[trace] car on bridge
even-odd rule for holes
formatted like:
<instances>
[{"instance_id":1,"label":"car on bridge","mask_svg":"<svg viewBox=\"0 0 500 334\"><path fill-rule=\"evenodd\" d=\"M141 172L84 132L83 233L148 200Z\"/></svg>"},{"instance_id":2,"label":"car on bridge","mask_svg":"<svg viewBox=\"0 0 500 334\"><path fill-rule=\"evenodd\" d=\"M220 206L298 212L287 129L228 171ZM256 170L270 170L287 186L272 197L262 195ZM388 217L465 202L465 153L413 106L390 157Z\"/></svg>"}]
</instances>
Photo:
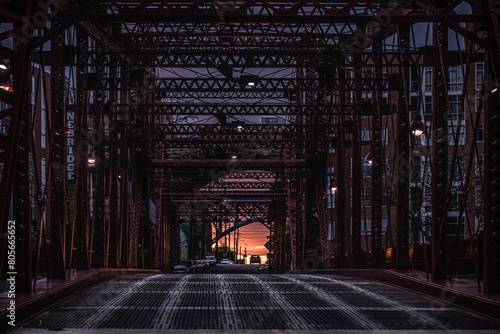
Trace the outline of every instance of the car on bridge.
<instances>
[{"instance_id":1,"label":"car on bridge","mask_svg":"<svg viewBox=\"0 0 500 334\"><path fill-rule=\"evenodd\" d=\"M198 259L196 261L198 265L199 270L202 271L207 270L209 269L209 265L207 260L205 259Z\"/></svg>"},{"instance_id":2,"label":"car on bridge","mask_svg":"<svg viewBox=\"0 0 500 334\"><path fill-rule=\"evenodd\" d=\"M190 272L196 272L198 269L198 265L196 261L194 260L186 260L181 263L187 266L190 270Z\"/></svg>"},{"instance_id":3,"label":"car on bridge","mask_svg":"<svg viewBox=\"0 0 500 334\"><path fill-rule=\"evenodd\" d=\"M216 256L208 255L204 258L208 261L210 267L211 266L216 266L216 262L215 257Z\"/></svg>"},{"instance_id":4,"label":"car on bridge","mask_svg":"<svg viewBox=\"0 0 500 334\"><path fill-rule=\"evenodd\" d=\"M250 264L253 265L251 264L256 264L260 265L261 263L261 259L259 255L251 255L250 260Z\"/></svg>"},{"instance_id":5,"label":"car on bridge","mask_svg":"<svg viewBox=\"0 0 500 334\"><path fill-rule=\"evenodd\" d=\"M174 274L186 274L191 273L190 267L189 269L188 266L184 264L179 264L174 266L173 271Z\"/></svg>"},{"instance_id":6,"label":"car on bridge","mask_svg":"<svg viewBox=\"0 0 500 334\"><path fill-rule=\"evenodd\" d=\"M267 264L262 264L257 267L257 272L260 273L268 273L269 271L269 265Z\"/></svg>"},{"instance_id":7,"label":"car on bridge","mask_svg":"<svg viewBox=\"0 0 500 334\"><path fill-rule=\"evenodd\" d=\"M232 264L232 261L228 260L230 259L225 258L223 259L222 259L220 263L223 264Z\"/></svg>"}]
</instances>

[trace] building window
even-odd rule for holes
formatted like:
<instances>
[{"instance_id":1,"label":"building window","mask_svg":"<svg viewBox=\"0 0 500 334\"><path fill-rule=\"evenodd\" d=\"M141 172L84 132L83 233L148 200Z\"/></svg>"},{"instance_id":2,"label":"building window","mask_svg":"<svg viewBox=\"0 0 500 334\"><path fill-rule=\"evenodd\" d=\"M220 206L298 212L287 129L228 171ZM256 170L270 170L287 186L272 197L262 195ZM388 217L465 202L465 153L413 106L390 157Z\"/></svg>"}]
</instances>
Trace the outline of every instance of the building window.
<instances>
[{"instance_id":1,"label":"building window","mask_svg":"<svg viewBox=\"0 0 500 334\"><path fill-rule=\"evenodd\" d=\"M451 114L451 119L455 121L461 119L459 120L464 120L464 109L462 105L462 95L450 95L449 98Z\"/></svg>"},{"instance_id":2,"label":"building window","mask_svg":"<svg viewBox=\"0 0 500 334\"><path fill-rule=\"evenodd\" d=\"M477 155L476 157L475 174L478 175L483 175L484 169L484 156L482 155Z\"/></svg>"},{"instance_id":3,"label":"building window","mask_svg":"<svg viewBox=\"0 0 500 334\"><path fill-rule=\"evenodd\" d=\"M371 218L364 218L361 223L361 234L364 235L371 235Z\"/></svg>"},{"instance_id":4,"label":"building window","mask_svg":"<svg viewBox=\"0 0 500 334\"><path fill-rule=\"evenodd\" d=\"M32 213L32 217L36 217L35 212L36 191L35 186L35 182L31 182L31 203Z\"/></svg>"},{"instance_id":5,"label":"building window","mask_svg":"<svg viewBox=\"0 0 500 334\"><path fill-rule=\"evenodd\" d=\"M484 221L482 217L475 217L475 229L476 233L477 233L484 230Z\"/></svg>"},{"instance_id":6,"label":"building window","mask_svg":"<svg viewBox=\"0 0 500 334\"><path fill-rule=\"evenodd\" d=\"M421 158L420 156L414 156L413 159L413 165L411 166L410 177L410 182L415 183L419 183L421 180L421 171L422 167Z\"/></svg>"},{"instance_id":7,"label":"building window","mask_svg":"<svg viewBox=\"0 0 500 334\"><path fill-rule=\"evenodd\" d=\"M334 192L330 190L328 193L327 200L327 208L331 209L334 208L335 208L335 194Z\"/></svg>"},{"instance_id":8,"label":"building window","mask_svg":"<svg viewBox=\"0 0 500 334\"><path fill-rule=\"evenodd\" d=\"M409 108L412 113L412 118L414 115L414 114L418 112L419 108L419 97L417 96L410 96L409 104Z\"/></svg>"},{"instance_id":9,"label":"building window","mask_svg":"<svg viewBox=\"0 0 500 334\"><path fill-rule=\"evenodd\" d=\"M370 187L367 187L363 188L362 206L367 207L371 206L371 200L372 192Z\"/></svg>"},{"instance_id":10,"label":"building window","mask_svg":"<svg viewBox=\"0 0 500 334\"><path fill-rule=\"evenodd\" d=\"M481 90L483 85L484 75L484 62L476 62L475 67L476 65L476 79L475 86L476 90Z\"/></svg>"},{"instance_id":11,"label":"building window","mask_svg":"<svg viewBox=\"0 0 500 334\"><path fill-rule=\"evenodd\" d=\"M362 167L362 173L363 177L371 177L372 164L366 162L364 157L363 159L362 157L361 161Z\"/></svg>"},{"instance_id":12,"label":"building window","mask_svg":"<svg viewBox=\"0 0 500 334\"><path fill-rule=\"evenodd\" d=\"M415 66L411 66L413 67L410 67L410 77L411 87L411 91L420 91L420 85L419 72L418 74L419 68Z\"/></svg>"},{"instance_id":13,"label":"building window","mask_svg":"<svg viewBox=\"0 0 500 334\"><path fill-rule=\"evenodd\" d=\"M387 127L383 127L382 130L382 140L385 145L389 144L388 143L388 129Z\"/></svg>"},{"instance_id":14,"label":"building window","mask_svg":"<svg viewBox=\"0 0 500 334\"><path fill-rule=\"evenodd\" d=\"M7 136L8 134L8 123L5 121L0 119L0 134Z\"/></svg>"},{"instance_id":15,"label":"building window","mask_svg":"<svg viewBox=\"0 0 500 334\"><path fill-rule=\"evenodd\" d=\"M477 142L484 142L484 133L485 129L484 128L484 124L480 124L479 123L478 128L476 139Z\"/></svg>"},{"instance_id":16,"label":"building window","mask_svg":"<svg viewBox=\"0 0 500 334\"><path fill-rule=\"evenodd\" d=\"M423 222L424 224L423 229L424 227L424 232L426 236L426 242L430 242L430 238L432 235L432 217L430 216L425 216Z\"/></svg>"},{"instance_id":17,"label":"building window","mask_svg":"<svg viewBox=\"0 0 500 334\"><path fill-rule=\"evenodd\" d=\"M456 66L449 67L448 73L449 83L448 81L449 89L449 90L456 91L462 91L463 87L463 84L464 80L462 66L458 65Z\"/></svg>"},{"instance_id":18,"label":"building window","mask_svg":"<svg viewBox=\"0 0 500 334\"><path fill-rule=\"evenodd\" d=\"M424 97L425 107L424 105L424 110L425 116L424 114L425 120L426 121L432 121L433 111L433 104L432 97L431 95L427 95Z\"/></svg>"},{"instance_id":19,"label":"building window","mask_svg":"<svg viewBox=\"0 0 500 334\"><path fill-rule=\"evenodd\" d=\"M458 156L456 160L455 161L455 166L454 173L453 177L454 181L458 182L465 179L465 171L466 163L465 156ZM448 167L451 174L452 157L450 154L448 157Z\"/></svg>"},{"instance_id":20,"label":"building window","mask_svg":"<svg viewBox=\"0 0 500 334\"><path fill-rule=\"evenodd\" d=\"M484 110L484 96L481 94L476 94L475 97L475 111L478 112L483 112Z\"/></svg>"},{"instance_id":21,"label":"building window","mask_svg":"<svg viewBox=\"0 0 500 334\"><path fill-rule=\"evenodd\" d=\"M475 203L477 207L482 206L483 204L483 190L482 183L481 185L480 183L475 186Z\"/></svg>"},{"instance_id":22,"label":"building window","mask_svg":"<svg viewBox=\"0 0 500 334\"><path fill-rule=\"evenodd\" d=\"M41 140L40 142L41 148L46 148L46 112L44 107L42 107L41 111L40 128L40 132Z\"/></svg>"},{"instance_id":23,"label":"building window","mask_svg":"<svg viewBox=\"0 0 500 334\"><path fill-rule=\"evenodd\" d=\"M333 240L334 238L334 222L328 221L327 224L328 230L328 234L327 239L329 240Z\"/></svg>"},{"instance_id":24,"label":"building window","mask_svg":"<svg viewBox=\"0 0 500 334\"><path fill-rule=\"evenodd\" d=\"M362 128L361 131L361 141L371 141L371 130L368 128Z\"/></svg>"},{"instance_id":25,"label":"building window","mask_svg":"<svg viewBox=\"0 0 500 334\"><path fill-rule=\"evenodd\" d=\"M410 211L414 213L418 212L420 208L419 201L420 194L419 193L419 188L417 187L410 187Z\"/></svg>"},{"instance_id":26,"label":"building window","mask_svg":"<svg viewBox=\"0 0 500 334\"><path fill-rule=\"evenodd\" d=\"M449 239L455 239L458 232L458 239L464 239L465 226L463 216L459 223L459 217L455 216L451 216L453 217L447 217L446 221L447 225L447 234Z\"/></svg>"},{"instance_id":27,"label":"building window","mask_svg":"<svg viewBox=\"0 0 500 334\"><path fill-rule=\"evenodd\" d=\"M457 128L449 127L448 130L448 144L451 145L455 145L455 140L457 133ZM461 126L458 135L458 143L457 141L456 145L465 145L465 127L463 126Z\"/></svg>"},{"instance_id":28,"label":"building window","mask_svg":"<svg viewBox=\"0 0 500 334\"><path fill-rule=\"evenodd\" d=\"M425 91L430 92L432 91L433 83L433 71L432 67L425 67L424 77L425 85Z\"/></svg>"},{"instance_id":29,"label":"building window","mask_svg":"<svg viewBox=\"0 0 500 334\"><path fill-rule=\"evenodd\" d=\"M46 160L47 159L43 158L41 160L41 165L40 169L41 173L41 180L42 188L44 188L46 184Z\"/></svg>"}]
</instances>

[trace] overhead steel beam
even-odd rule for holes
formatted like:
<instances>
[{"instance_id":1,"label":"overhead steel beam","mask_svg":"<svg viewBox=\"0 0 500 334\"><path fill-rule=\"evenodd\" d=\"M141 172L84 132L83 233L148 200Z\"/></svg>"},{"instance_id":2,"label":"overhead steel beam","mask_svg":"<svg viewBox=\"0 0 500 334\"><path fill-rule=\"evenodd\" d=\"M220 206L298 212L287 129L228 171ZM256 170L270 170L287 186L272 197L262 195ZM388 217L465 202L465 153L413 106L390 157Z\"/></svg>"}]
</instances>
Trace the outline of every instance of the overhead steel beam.
<instances>
[{"instance_id":1,"label":"overhead steel beam","mask_svg":"<svg viewBox=\"0 0 500 334\"><path fill-rule=\"evenodd\" d=\"M289 160L283 159L267 159L263 160L257 159L156 159L151 161L155 168L161 168L186 167L190 166L207 168L212 167L229 167L228 171L239 168L250 168L254 167L257 168L261 167L274 168L277 170L281 168L302 168L306 167L306 159L300 159Z\"/></svg>"}]
</instances>

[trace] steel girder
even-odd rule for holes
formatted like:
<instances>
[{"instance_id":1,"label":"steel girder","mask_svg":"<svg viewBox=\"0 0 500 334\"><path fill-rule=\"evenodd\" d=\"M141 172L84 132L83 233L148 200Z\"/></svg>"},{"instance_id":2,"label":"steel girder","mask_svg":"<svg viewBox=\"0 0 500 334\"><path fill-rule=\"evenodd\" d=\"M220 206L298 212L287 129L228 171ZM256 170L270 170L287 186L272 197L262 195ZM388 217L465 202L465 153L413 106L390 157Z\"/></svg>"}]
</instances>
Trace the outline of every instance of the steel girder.
<instances>
[{"instance_id":1,"label":"steel girder","mask_svg":"<svg viewBox=\"0 0 500 334\"><path fill-rule=\"evenodd\" d=\"M234 125L204 124L194 124L147 124L135 125L133 124L128 126L129 132L132 136L138 137L144 133L140 132L148 130L145 134L154 138L170 139L168 136L172 138L183 138L180 136L188 136L198 138L204 135L237 135L242 137L247 136L254 136L258 135L263 136L276 135L274 136L284 135L300 131L310 130L313 128L325 129L329 127L328 125L294 124L269 125L265 124L244 124L242 130L237 130Z\"/></svg>"},{"instance_id":2,"label":"steel girder","mask_svg":"<svg viewBox=\"0 0 500 334\"><path fill-rule=\"evenodd\" d=\"M282 104L278 104L280 100L272 104L265 103L233 104L217 102L193 104L188 98L186 102L160 102L152 104L147 104L141 103L137 104L121 103L113 103L111 108L109 114L122 114L125 109L127 114L133 110L136 113L142 113L151 116L165 115L171 117L187 115L207 115L212 116L216 115L237 116L259 115L263 116L283 118L288 116L301 114L303 110L313 110L316 115L337 115L341 107L349 115L356 108L366 108L368 103L335 104L327 105L299 105L290 101L282 101Z\"/></svg>"},{"instance_id":3,"label":"steel girder","mask_svg":"<svg viewBox=\"0 0 500 334\"><path fill-rule=\"evenodd\" d=\"M483 267L484 291L488 293L496 293L500 292L500 287L498 283L500 278L500 207L498 204L498 196L500 193L500 184L498 181L498 170L500 170L499 144L500 124L500 119L497 112L500 108L500 99L498 90L500 74L500 5L499 1L491 0L493 1L482 1L483 8L480 8L479 12L487 12L491 17L488 32L491 39L496 41L497 49L487 53L486 62L486 76L487 80L483 88L486 96L485 121L485 150L484 155L485 159L484 178L485 178L484 217L485 224L484 229Z\"/></svg>"},{"instance_id":4,"label":"steel girder","mask_svg":"<svg viewBox=\"0 0 500 334\"><path fill-rule=\"evenodd\" d=\"M2 234L1 243L2 258L1 275L8 273L16 273L16 292L31 292L32 261L31 232L32 219L30 197L30 166L32 162L30 157L32 138L32 120L28 100L30 54L25 43L16 44L2 43L0 55L3 59L9 61L10 68L0 72L0 79L13 88L10 92L0 88L0 101L5 103L5 109L0 112L0 119L8 128L7 133L0 136L0 157L1 167L0 196L1 230ZM34 8L33 1L26 0L22 1L7 1L6 7L0 14L0 20L12 23L11 30L7 29L0 37L3 42L12 34L16 34L23 30L24 26L23 17L30 17ZM7 259L12 259L14 254L15 260L9 263Z\"/></svg>"},{"instance_id":5,"label":"steel girder","mask_svg":"<svg viewBox=\"0 0 500 334\"><path fill-rule=\"evenodd\" d=\"M220 191L238 189L243 190L266 189L271 189L281 185L271 182L264 182L260 181L248 182L213 182L207 183L203 182L169 181L165 181L157 185L161 188L164 188L173 191L183 189L191 189L195 188L204 191L213 191L217 192Z\"/></svg>"},{"instance_id":6,"label":"steel girder","mask_svg":"<svg viewBox=\"0 0 500 334\"><path fill-rule=\"evenodd\" d=\"M304 51L300 49L283 51L277 50L248 50L231 52L218 50L192 50L188 49L172 50L168 54L163 51L142 49L137 51L132 50L129 52L140 58L138 65L152 69L158 67L170 68L174 69L179 68L214 68L231 70L233 68L298 68L302 66L339 68L337 67L349 68L353 66L353 61L348 58L351 54L347 50L327 49L323 51ZM412 53L411 65L420 67L428 65L421 60L429 53L428 49ZM383 58L388 67L396 66L401 58L400 54L388 51L383 53ZM373 67L374 52L363 51L359 53L361 57L361 65L368 68ZM94 62L98 54L90 51L76 53L84 58L90 63ZM257 65L248 65L247 58L261 57ZM450 55L457 62L460 53L456 52ZM106 66L114 67L118 65L104 61ZM110 53L117 56L125 51L116 51ZM78 65L70 61L68 65ZM104 82L110 80L103 77ZM47 53L44 57L50 57Z\"/></svg>"},{"instance_id":7,"label":"steel girder","mask_svg":"<svg viewBox=\"0 0 500 334\"><path fill-rule=\"evenodd\" d=\"M448 205L449 202L447 197L448 177L448 114L449 102L447 85L448 71L448 63L446 58L448 42L448 33L447 28L443 25L439 24L435 29L435 34L436 42L438 46L435 50L435 60L433 88L433 105L434 109L432 134L434 138L432 172L432 199L433 203L432 210L432 276L436 279L444 279L446 276L446 249Z\"/></svg>"},{"instance_id":8,"label":"steel girder","mask_svg":"<svg viewBox=\"0 0 500 334\"><path fill-rule=\"evenodd\" d=\"M393 260L394 266L398 269L404 270L409 268L409 182L409 164L410 152L409 137L410 133L409 112L408 108L409 104L409 64L408 59L410 44L410 27L406 24L402 24L398 26L399 30L399 45L401 53L407 56L401 64L399 75L398 110L397 128L396 159L396 200L397 204L396 213L396 236L392 248L394 256Z\"/></svg>"},{"instance_id":9,"label":"steel girder","mask_svg":"<svg viewBox=\"0 0 500 334\"><path fill-rule=\"evenodd\" d=\"M383 166L382 123L382 94L383 88L381 83L377 83L373 100L372 125L372 141L371 145L372 163L371 186L372 194L381 194L383 191ZM381 196L372 196L371 231L371 264L373 268L383 268L385 261L382 240L382 200ZM382 56L375 57L375 71L374 75L378 77L382 75ZM374 48L381 48L382 44L382 39L378 36L373 40Z\"/></svg>"},{"instance_id":10,"label":"steel girder","mask_svg":"<svg viewBox=\"0 0 500 334\"><path fill-rule=\"evenodd\" d=\"M118 56L133 67L149 66L154 69L159 64L166 67L220 67L229 66L243 68L257 65L262 68L270 66L279 67L314 68L320 65L339 68L339 79L326 92L334 90L354 91L359 83L351 79L350 68L356 65L352 59L357 58L362 67L377 66L376 61L390 67L428 66L424 57L426 51L419 52L408 49L406 35L400 43L407 50L399 55L385 51L382 60L374 58L381 53L373 52L353 58L350 52L357 49L354 37L369 30L359 31L358 27L374 21L372 35L394 24L405 26L417 22L438 22L444 27L453 29L492 54L498 54L498 33L494 38L477 34L488 23L498 28L498 19L494 11L497 5L494 1L486 2L489 6L477 15L457 15L447 1L441 8L433 8L421 2L403 2L387 9L387 2L324 2L306 1L294 2L254 1L234 3L220 2L213 3L184 1L169 2L93 1L89 3L74 1L66 6L58 7L58 12L50 16L51 24L40 28L37 36L29 40L28 47L32 48L63 33L70 26L77 24L84 28L99 47L99 52L91 51L78 47L74 52L86 63L97 64L101 71L106 68L121 68L112 58ZM158 97L216 98L281 97L287 105L291 96L285 85L291 83L293 90L310 97L314 89L323 90L322 84L316 81L271 80L263 81L265 91L237 89L235 81L185 80L160 80L160 85L150 84L151 94L158 93ZM312 109L292 108L293 126L299 129L289 141L301 140L304 144L296 153L304 153L313 146L318 133L310 126ZM226 169L240 166L227 161L179 159L155 164L160 168L181 170L187 167ZM11 115L11 110L2 112L2 116L9 114L12 123L7 140L1 137L3 159L14 151L10 149L19 145L13 138L23 137L17 118L25 114ZM243 163L245 168L277 168L281 170L305 170L305 164L300 165L275 163L267 158L249 163ZM23 165L15 167L11 159L2 172L2 189L10 190L14 173L24 173L28 167ZM137 48L129 48L131 43L136 43L142 49L164 47L166 42L176 46L159 57L157 49L149 55ZM406 156L404 133L407 129L408 120L403 115L400 130L400 155ZM102 77L98 84L102 91L114 91L119 80L109 81ZM491 125L487 142L493 149L496 141L493 115L489 114ZM114 22L125 31L116 37L108 33L109 22ZM490 233L495 233L497 225L493 214L487 206ZM345 224L342 207L337 225L342 224L340 241L345 241ZM492 177L496 161L493 154L487 161L488 176ZM288 42L295 49L288 49L273 57L274 49ZM338 123L346 123L345 116L357 110L347 111L341 107L339 112L332 107L331 112L345 117ZM399 183L399 203L404 204L406 181ZM398 231L398 244L405 246L405 230L402 226ZM344 132L335 148L343 150L348 144ZM114 183L112 174L107 178L102 163L99 179ZM144 149L149 152L152 148L137 140L134 150ZM144 117L148 109L136 109L144 112L139 116L147 125L155 122ZM144 87L142 77L135 81L132 75L127 79L132 88L137 81ZM380 89L374 81L364 80L370 90ZM114 147L109 141L99 152L103 161L106 149ZM208 146L208 141L216 138L208 136L198 142L200 146ZM488 185L487 196L496 194L494 186ZM398 218L407 219L404 206L399 212ZM194 198L200 198L199 192L183 192ZM189 50L185 50L189 34L193 35ZM491 257L492 244L488 241L486 254ZM398 88L406 93L407 77L403 77L405 84ZM15 86L24 80L17 72ZM7 203L8 191L3 193L2 204ZM19 13L8 18L21 22ZM302 179L292 181L299 190ZM94 97L104 103L103 96L100 92ZM252 192L234 191L241 197ZM65 65L73 66L73 60L65 59ZM226 48L219 51L207 52L215 47ZM345 192L338 204L345 205ZM473 28L459 26L468 21ZM236 112L244 114L244 108L235 108ZM336 170L344 178L345 172L340 168ZM255 50L239 50L244 45ZM23 180L16 180L16 185L25 185ZM138 38L139 32L151 37ZM227 54L230 47L235 47L233 54ZM23 62L25 58L16 56L16 61ZM278 191L265 194L284 195ZM326 108L320 113L329 114L330 110ZM27 73L25 63L21 74ZM264 40L265 35L276 38ZM176 131L179 127L173 127L167 130ZM101 56L100 51L112 56ZM204 109L203 113L210 114L210 110ZM256 47L269 47L268 51ZM339 165L346 162L339 158ZM296 27L303 27L303 31L298 31ZM123 208L128 203L123 199ZM21 140L20 147L26 144ZM104 202L101 193L100 202ZM202 35L209 36L202 40Z\"/></svg>"},{"instance_id":11,"label":"steel girder","mask_svg":"<svg viewBox=\"0 0 500 334\"><path fill-rule=\"evenodd\" d=\"M362 249L361 244L362 240L361 231L361 227L365 222L362 218L364 197L363 199L363 180L361 160L361 113L359 108L351 117L353 123L352 146L352 165L351 169L352 173L352 231L352 237L351 266L354 268L361 268L362 254ZM356 100L361 100L362 86L357 85L353 93L355 96ZM353 74L355 78L359 79L361 76L361 69L357 65ZM354 55L354 58L358 58L358 55Z\"/></svg>"},{"instance_id":12,"label":"steel girder","mask_svg":"<svg viewBox=\"0 0 500 334\"><path fill-rule=\"evenodd\" d=\"M232 197L263 197L265 198L270 197L285 196L288 194L286 192L274 191L255 191L249 192L240 190L230 191L222 191L215 193L211 191L206 191L196 190L180 192L170 191L163 189L162 194L166 196L171 196L177 198L175 199L183 198L186 200L212 199Z\"/></svg>"},{"instance_id":13,"label":"steel girder","mask_svg":"<svg viewBox=\"0 0 500 334\"><path fill-rule=\"evenodd\" d=\"M287 168L305 168L305 159L296 159L292 160L280 159L265 159L261 160L257 159L156 159L151 162L155 168L193 167L200 167L204 168L217 167L226 167L228 172L229 171L254 168L264 169L279 170Z\"/></svg>"},{"instance_id":14,"label":"steel girder","mask_svg":"<svg viewBox=\"0 0 500 334\"><path fill-rule=\"evenodd\" d=\"M51 46L54 51L54 55L51 59L51 87L52 91L51 98L51 117L52 133L49 133L49 142L52 148L52 152L49 162L49 166L52 166L51 185L49 196L50 200L49 205L50 219L47 224L50 228L50 237L51 241L50 254L50 259L53 264L47 274L49 278L65 279L65 269L70 266L73 259L71 255L67 256L67 234L65 230L68 212L68 203L73 206L76 198L80 198L77 203L80 207L86 207L85 196L75 196L75 189L74 184L69 184L65 177L67 170L66 144L67 139L61 135L67 129L67 122L72 122L76 125L74 129L84 129L85 125L79 120L67 116L64 100L64 70L62 54L62 49L64 46L63 36L55 36L51 42ZM70 226L74 226L75 222L74 215L71 218ZM77 164L77 169L86 168L86 165ZM80 132L73 134L75 140ZM69 249L73 249L73 244L71 244ZM78 175L78 171L75 171L75 175Z\"/></svg>"}]
</instances>

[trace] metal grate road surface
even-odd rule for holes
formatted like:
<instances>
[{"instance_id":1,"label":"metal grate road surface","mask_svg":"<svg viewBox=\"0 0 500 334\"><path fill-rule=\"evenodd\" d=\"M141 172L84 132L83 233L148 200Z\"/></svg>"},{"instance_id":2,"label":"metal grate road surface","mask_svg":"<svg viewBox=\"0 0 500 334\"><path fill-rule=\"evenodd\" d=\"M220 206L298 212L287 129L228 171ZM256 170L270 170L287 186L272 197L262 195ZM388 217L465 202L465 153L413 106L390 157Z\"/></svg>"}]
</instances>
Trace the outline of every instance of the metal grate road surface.
<instances>
[{"instance_id":1,"label":"metal grate road surface","mask_svg":"<svg viewBox=\"0 0 500 334\"><path fill-rule=\"evenodd\" d=\"M37 327L59 329L156 329L161 330L200 329L233 331L266 329L289 330L481 330L500 331L500 323L469 313L436 300L380 283L367 280L341 277L324 277L300 275L158 275L154 276L136 276L126 277L105 283L79 294L55 308L41 314L24 325L29 328Z\"/></svg>"}]
</instances>

